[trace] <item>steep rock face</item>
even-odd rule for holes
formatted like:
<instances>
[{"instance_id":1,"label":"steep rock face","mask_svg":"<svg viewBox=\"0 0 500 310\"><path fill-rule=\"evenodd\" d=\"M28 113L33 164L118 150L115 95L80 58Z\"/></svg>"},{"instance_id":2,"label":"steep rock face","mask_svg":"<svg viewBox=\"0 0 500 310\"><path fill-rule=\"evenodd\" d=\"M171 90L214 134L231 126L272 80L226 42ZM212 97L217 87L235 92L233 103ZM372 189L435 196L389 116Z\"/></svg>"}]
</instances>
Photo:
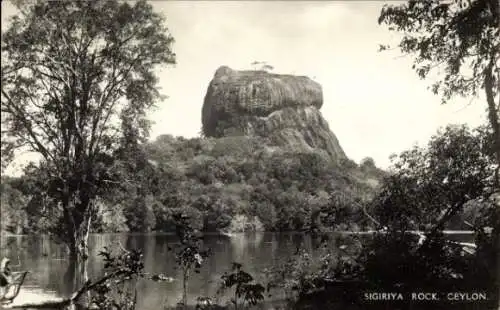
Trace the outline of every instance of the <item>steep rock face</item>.
<instances>
[{"instance_id":1,"label":"steep rock face","mask_svg":"<svg viewBox=\"0 0 500 310\"><path fill-rule=\"evenodd\" d=\"M340 159L346 157L336 137L329 128L328 124L319 111L323 103L323 98L321 85L306 77L301 76L270 74L264 71L238 71L225 67L219 67L209 85L202 110L202 121L204 134L209 137L219 137L232 135L260 136L269 138L272 145L284 147L302 151L319 150L325 151L334 159Z\"/></svg>"}]
</instances>

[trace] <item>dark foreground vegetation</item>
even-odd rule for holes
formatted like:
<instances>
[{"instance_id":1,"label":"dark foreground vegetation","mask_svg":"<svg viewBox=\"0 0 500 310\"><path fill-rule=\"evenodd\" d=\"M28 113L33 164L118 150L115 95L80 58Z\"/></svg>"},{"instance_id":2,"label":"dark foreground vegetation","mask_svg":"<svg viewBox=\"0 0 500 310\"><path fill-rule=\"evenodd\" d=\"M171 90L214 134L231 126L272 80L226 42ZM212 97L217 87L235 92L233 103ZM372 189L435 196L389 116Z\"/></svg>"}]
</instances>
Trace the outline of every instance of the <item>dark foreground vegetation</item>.
<instances>
[{"instance_id":1,"label":"dark foreground vegetation","mask_svg":"<svg viewBox=\"0 0 500 310\"><path fill-rule=\"evenodd\" d=\"M232 290L234 295L228 306L216 306L217 296L200 296L198 309L233 309L237 303L240 309L251 305L269 308L274 295L284 296L279 305L288 309L385 309L387 302L366 299L366 294L381 292L401 293L406 298L413 292L433 292L441 294L442 302L415 302L412 309L440 309L447 306L456 309L495 309L494 275L495 257L492 229L496 224L495 205L492 199L494 164L490 146L491 132L486 126L471 130L464 126L450 126L437 133L425 147L416 147L393 158L393 169L387 173L370 199L356 201L345 205L325 203L322 207L311 208L311 213L299 218L309 226L301 228L313 236L314 243L321 255L315 257L304 251L298 251L294 258L266 270L266 281L258 284L236 261L232 268L228 265L228 274L220 280L222 290ZM171 208L170 225L181 241L179 247L172 249L178 265L183 271L184 297L179 306L188 305L189 276L202 266L211 249L204 248L201 236L203 231L202 215L195 215L192 208ZM128 250L115 257L108 253L111 249L102 252L106 260L116 260L106 265L119 271L115 274L123 276L124 287L117 291L117 286L87 285L98 293L91 302L103 309L112 309L105 305L118 298L133 309L135 291L129 281L135 277L147 278L153 281L168 281L164 275L150 275L143 272L143 264L140 252ZM473 254L466 253L459 244L449 242L442 232L449 227L464 227L475 232L477 249ZM348 235L335 240L336 248L328 247L329 232L340 227L350 228L355 226L363 228L369 227L382 231L371 236ZM449 292L482 292L489 298L484 301L450 303L446 297ZM408 310L408 303L391 300L390 304ZM401 232L421 230L427 237L422 241L420 236ZM293 207L292 200L282 208ZM116 281L114 277L102 282ZM10 196L2 195L2 200Z\"/></svg>"},{"instance_id":2,"label":"dark foreground vegetation","mask_svg":"<svg viewBox=\"0 0 500 310\"><path fill-rule=\"evenodd\" d=\"M88 233L116 231L174 231L181 240L179 247L172 250L183 273L183 297L178 307L186 308L190 276L199 269L210 252L199 238L202 231L299 230L311 234L323 255L316 258L300 250L294 259L268 269L268 283L259 283L236 261L221 279L221 289L233 292L229 305L216 305L213 296L200 296L198 309L235 309L263 305L271 290L281 290L286 298L286 309L498 309L499 195L500 130L498 116L498 85L499 5L493 0L470 1L414 1L384 8L379 21L405 34L398 48L416 57L414 68L422 79L435 67L443 66L445 76L431 88L447 102L455 95L474 98L483 90L487 102L488 126L472 129L462 126L448 126L432 137L426 146L413 148L395 157L391 171L383 172L368 158L358 165L348 160L336 161L319 152L301 153L268 148L265 138L235 137L186 139L163 136L148 144L148 122L144 114L160 97L153 68L176 62L171 47L173 40L162 18L143 0L132 4L117 2L16 2L20 11L2 37L2 91L2 169L18 149L39 153L41 160L28 166L20 178L2 177L2 230L14 233L46 233L66 246L79 271L85 275ZM77 303L88 309L134 309L136 300L135 285L138 278L168 282L163 274L145 274L142 253L133 249L102 249L105 266L101 279L83 279L81 287L72 297L52 306L65 309ZM425 291L445 295L450 292L482 292L488 297L484 302L452 302L445 299L426 303L367 301L366 292L408 293ZM448 241L443 235L443 229L467 227L475 232L476 250L468 253L462 245ZM324 246L330 230L378 229L369 241L350 236L338 240L338 250ZM463 73L464 65L472 70L472 77Z\"/></svg>"}]
</instances>

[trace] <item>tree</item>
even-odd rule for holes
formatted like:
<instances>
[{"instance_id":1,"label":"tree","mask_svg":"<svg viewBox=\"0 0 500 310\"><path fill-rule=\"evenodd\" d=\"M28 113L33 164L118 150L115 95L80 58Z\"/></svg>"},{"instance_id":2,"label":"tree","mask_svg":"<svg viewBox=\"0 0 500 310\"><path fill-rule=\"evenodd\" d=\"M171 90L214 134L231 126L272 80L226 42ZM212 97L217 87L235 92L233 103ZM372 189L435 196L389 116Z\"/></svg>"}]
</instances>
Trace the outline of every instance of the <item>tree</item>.
<instances>
[{"instance_id":1,"label":"tree","mask_svg":"<svg viewBox=\"0 0 500 310\"><path fill-rule=\"evenodd\" d=\"M360 162L360 167L373 168L375 167L375 162L373 158L369 157L364 157Z\"/></svg>"},{"instance_id":2,"label":"tree","mask_svg":"<svg viewBox=\"0 0 500 310\"><path fill-rule=\"evenodd\" d=\"M495 189L493 177L495 166L494 154L491 149L491 129L483 127L472 130L463 126L448 126L433 136L425 147L415 147L400 154L394 161L394 171L386 180L379 195L373 200L373 207L381 226L388 228L388 233L375 239L375 243L365 251L365 264L369 279L377 279L389 285L399 281L413 288L423 285L436 285L429 288L449 289L457 274L464 277L460 285L491 290L493 282L491 270L495 263L491 243L494 238L486 233L495 223L490 211L493 207L491 203L475 210L473 214L481 220L474 220L477 248L476 252L466 263L460 253L462 248L448 242L441 233L454 218L464 219L464 208L471 203L488 204L488 198ZM425 230L425 238L421 239L409 233L402 233L413 230ZM398 253L398 255L387 255L387 253ZM418 269L418 277L413 271ZM432 279L425 284L424 279ZM414 266L409 269L403 266Z\"/></svg>"},{"instance_id":3,"label":"tree","mask_svg":"<svg viewBox=\"0 0 500 310\"><path fill-rule=\"evenodd\" d=\"M406 230L419 229L418 224L426 224L438 226L442 230L445 224L455 215L461 213L465 204L471 200L487 198L494 189L493 184L494 157L489 147L491 132L483 127L471 130L466 126L453 126L449 125L433 136L426 147L416 146L393 159L394 171L386 180L379 194L373 202L382 225L402 231Z\"/></svg>"},{"instance_id":4,"label":"tree","mask_svg":"<svg viewBox=\"0 0 500 310\"><path fill-rule=\"evenodd\" d=\"M25 233L27 227L26 210L23 208L18 207L26 204L27 198L19 188L15 179L6 177L2 177L0 188L1 209L0 224L0 233L4 232L4 231L16 234L20 234Z\"/></svg>"},{"instance_id":5,"label":"tree","mask_svg":"<svg viewBox=\"0 0 500 310\"><path fill-rule=\"evenodd\" d=\"M406 4L398 5L387 5L382 9L378 22L389 25L389 29L404 33L399 45L400 50L406 54L415 55L413 68L421 78L425 78L433 71L437 71L443 76L430 87L435 94L441 95L443 103L449 102L453 96L471 97L477 97L480 91L484 91L487 105L489 123L493 130L493 141L492 145L496 155L496 162L495 181L497 189L500 188L499 172L500 168L500 97L500 30L500 3L496 0L464 0L444 1L434 0L422 1L410 0ZM500 225L496 225L495 231L498 256L497 263L498 285L500 289ZM500 219L500 204L497 203L496 217ZM386 49L387 45L380 48Z\"/></svg>"},{"instance_id":6,"label":"tree","mask_svg":"<svg viewBox=\"0 0 500 310\"><path fill-rule=\"evenodd\" d=\"M174 40L164 23L164 18L158 14L144 0L133 3L113 1L82 1L56 2L37 1L31 5L17 3L20 13L12 18L8 29L2 33L2 97L1 101L2 123L2 150L20 148L37 153L42 157L37 167L43 186L44 193L51 207L60 210L62 227L60 236L67 245L72 257L85 259L87 255L87 241L91 217L96 213L95 199L103 194L113 186L127 181L119 172L122 165L116 157L124 143L142 143L148 135L149 123L145 117L147 109L162 97L156 88L157 80L153 70L159 65L175 63L175 55L170 48Z\"/></svg>"},{"instance_id":7,"label":"tree","mask_svg":"<svg viewBox=\"0 0 500 310\"><path fill-rule=\"evenodd\" d=\"M173 216L176 230L176 235L179 239L180 243L180 247L175 251L176 262L179 267L181 267L183 276L183 289L182 300L180 303L185 310L188 306L188 282L191 275L191 270L198 274L204 260L210 255L210 249L203 249L202 240L202 236L192 223L192 219L182 211L174 214Z\"/></svg>"}]
</instances>

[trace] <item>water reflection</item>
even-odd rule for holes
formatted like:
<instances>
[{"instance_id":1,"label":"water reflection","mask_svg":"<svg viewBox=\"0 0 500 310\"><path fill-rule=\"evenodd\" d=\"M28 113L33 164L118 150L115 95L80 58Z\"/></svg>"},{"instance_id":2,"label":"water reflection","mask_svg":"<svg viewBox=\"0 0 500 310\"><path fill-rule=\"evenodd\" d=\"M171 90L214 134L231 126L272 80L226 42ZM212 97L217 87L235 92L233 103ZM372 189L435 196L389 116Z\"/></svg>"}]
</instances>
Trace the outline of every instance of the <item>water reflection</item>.
<instances>
[{"instance_id":1,"label":"water reflection","mask_svg":"<svg viewBox=\"0 0 500 310\"><path fill-rule=\"evenodd\" d=\"M209 235L204 236L204 245L212 249L213 255L206 261L199 274L193 274L189 284L188 298L192 303L200 296L214 296L220 284L220 278L225 272L230 270L232 262L238 262L259 281L264 281L263 270L277 263L285 261L300 249L312 250L311 239L301 234L293 233L288 234L255 233L231 236ZM176 268L174 254L168 248L179 243L174 235L147 235L103 234L101 235L92 235L90 241L88 268L88 276L92 279L100 276L102 272L103 262L98 254L105 246L117 250L121 247L141 249L144 254L146 273L162 273L177 279L171 283L159 283L141 279L137 285L139 310L156 310L165 304L174 305L181 299L182 291L181 270ZM2 251L0 255L10 257L14 266L19 257L20 265L16 270L29 270L25 290L51 292L60 297L68 297L76 288L75 271L66 254L64 246L55 244L46 237L11 236L13 237L2 237Z\"/></svg>"}]
</instances>

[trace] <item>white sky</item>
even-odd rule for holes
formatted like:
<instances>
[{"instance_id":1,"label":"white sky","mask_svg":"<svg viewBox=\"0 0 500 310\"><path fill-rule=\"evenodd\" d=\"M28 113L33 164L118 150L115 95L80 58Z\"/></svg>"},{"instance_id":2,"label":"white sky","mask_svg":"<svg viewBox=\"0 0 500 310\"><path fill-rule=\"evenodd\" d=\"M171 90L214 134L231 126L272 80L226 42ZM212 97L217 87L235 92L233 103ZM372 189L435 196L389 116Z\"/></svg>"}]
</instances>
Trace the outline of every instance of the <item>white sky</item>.
<instances>
[{"instance_id":1,"label":"white sky","mask_svg":"<svg viewBox=\"0 0 500 310\"><path fill-rule=\"evenodd\" d=\"M164 94L169 96L150 116L156 122L152 131L152 138L162 134L171 134L175 136L196 137L201 129L201 109L205 92L216 69L223 64L236 69L250 69L252 61L265 61L274 67L274 72L307 75L320 83L323 87L324 103L321 111L348 156L357 162L367 156L373 157L377 165L383 168L389 167L389 155L405 150L416 143L424 144L438 128L450 123L467 123L473 127L486 121L485 106L481 100L469 105L469 100L458 99L452 104L441 106L439 98L433 95L427 88L431 81L421 81L411 69L411 57L401 57L397 51L377 53L378 45L397 42L397 36L376 23L383 1L322 1L318 2L240 1L152 1L153 8L166 16L168 26L176 40L173 48L177 56L177 66L159 71L160 85ZM13 14L13 8L8 2L2 1L2 25L6 17Z\"/></svg>"}]
</instances>

